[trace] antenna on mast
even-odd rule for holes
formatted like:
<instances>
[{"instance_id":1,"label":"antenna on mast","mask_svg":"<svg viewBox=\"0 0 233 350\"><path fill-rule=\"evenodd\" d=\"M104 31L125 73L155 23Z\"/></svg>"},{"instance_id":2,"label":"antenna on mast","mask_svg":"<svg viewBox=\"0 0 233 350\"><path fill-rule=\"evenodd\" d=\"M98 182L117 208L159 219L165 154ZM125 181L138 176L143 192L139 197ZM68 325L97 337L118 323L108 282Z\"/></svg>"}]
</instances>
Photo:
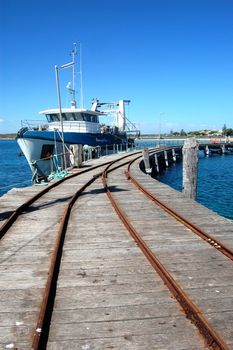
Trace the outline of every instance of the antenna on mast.
<instances>
[{"instance_id":1,"label":"antenna on mast","mask_svg":"<svg viewBox=\"0 0 233 350\"><path fill-rule=\"evenodd\" d=\"M82 47L81 43L79 44L80 50L80 73L79 71L80 77L80 96L81 108L84 108L83 94L83 90L82 75Z\"/></svg>"},{"instance_id":2,"label":"antenna on mast","mask_svg":"<svg viewBox=\"0 0 233 350\"><path fill-rule=\"evenodd\" d=\"M69 63L62 66L60 67L63 68L67 68L72 66L72 82L73 83L69 82L66 87L69 91L72 96L72 100L71 105L72 108L76 108L76 103L75 92L76 94L75 87L75 78L76 74L79 74L80 76L80 104L82 109L83 107L83 94L82 75L82 59L81 44L79 44L79 71L75 71L75 66L76 62L75 61L75 57L77 54L77 43L73 43L73 49L70 53L70 54L72 57L72 61Z\"/></svg>"},{"instance_id":3,"label":"antenna on mast","mask_svg":"<svg viewBox=\"0 0 233 350\"><path fill-rule=\"evenodd\" d=\"M81 44L79 44L79 54L80 52L79 58L80 56L79 63L79 71L75 71L75 66L76 62L75 61L75 57L77 54L77 43L73 43L74 48L73 49L70 53L70 54L72 57L72 61L68 63L61 66L62 70L64 68L72 67L72 82L73 83L69 82L66 87L69 91L69 92L72 96L71 108L76 108L75 89L75 75L78 74L80 75L80 104L82 109L83 107L83 94L82 75L82 59Z\"/></svg>"},{"instance_id":4,"label":"antenna on mast","mask_svg":"<svg viewBox=\"0 0 233 350\"><path fill-rule=\"evenodd\" d=\"M75 57L77 54L77 44L75 43L73 43L74 48L73 49L71 52L73 66L72 64L72 90L71 90L73 97L71 104L72 109L73 108L76 108L75 90Z\"/></svg>"}]
</instances>

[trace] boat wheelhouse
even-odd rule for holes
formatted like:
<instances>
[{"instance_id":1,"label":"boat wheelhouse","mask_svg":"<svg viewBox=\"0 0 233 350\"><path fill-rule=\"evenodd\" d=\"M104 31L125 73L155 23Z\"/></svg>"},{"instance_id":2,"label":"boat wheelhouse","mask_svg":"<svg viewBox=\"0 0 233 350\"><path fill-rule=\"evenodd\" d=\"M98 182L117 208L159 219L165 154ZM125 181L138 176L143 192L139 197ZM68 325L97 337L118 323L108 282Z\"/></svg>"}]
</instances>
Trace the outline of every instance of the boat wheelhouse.
<instances>
[{"instance_id":1,"label":"boat wheelhouse","mask_svg":"<svg viewBox=\"0 0 233 350\"><path fill-rule=\"evenodd\" d=\"M73 109L73 110L66 108L67 109L62 109L62 113L63 129L64 132L69 132L74 131L72 132L94 133L101 133L99 121L99 112L92 111L85 109ZM48 110L42 111L38 114L45 115L48 122L48 130L52 131L60 129L60 117L58 109Z\"/></svg>"}]
</instances>

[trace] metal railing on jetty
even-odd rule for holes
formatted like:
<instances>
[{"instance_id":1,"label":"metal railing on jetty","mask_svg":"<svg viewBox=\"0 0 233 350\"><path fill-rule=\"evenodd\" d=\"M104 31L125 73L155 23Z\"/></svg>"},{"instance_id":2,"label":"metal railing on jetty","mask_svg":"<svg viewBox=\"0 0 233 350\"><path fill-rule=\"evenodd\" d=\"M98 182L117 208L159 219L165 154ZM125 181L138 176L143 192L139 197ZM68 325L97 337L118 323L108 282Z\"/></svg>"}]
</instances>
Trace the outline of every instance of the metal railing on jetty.
<instances>
[{"instance_id":1,"label":"metal railing on jetty","mask_svg":"<svg viewBox=\"0 0 233 350\"><path fill-rule=\"evenodd\" d=\"M151 140L141 139L134 142L135 143L117 144L92 147L86 145L82 147L82 152L78 154L81 160L80 164L84 164L94 159L113 154L124 152L129 152L139 150L146 148L152 148L164 146L169 147L182 147L184 140L150 139ZM42 180L47 180L53 178L60 178L66 176L68 170L75 166L74 161L72 161L72 156L74 159L74 155L68 147L66 153L52 154L44 158L34 161L32 165L33 169L32 183L41 183ZM211 152L227 153L226 151L232 152L233 143L227 143L221 144L218 142L210 143L202 141L202 144L199 143L199 150L203 150L207 156ZM40 169L45 167L45 161L47 161L47 167L46 172L50 176L44 176L43 171Z\"/></svg>"},{"instance_id":2,"label":"metal railing on jetty","mask_svg":"<svg viewBox=\"0 0 233 350\"><path fill-rule=\"evenodd\" d=\"M32 183L37 184L55 178L61 178L67 175L68 171L74 166L74 155L71 149L67 149L66 153L52 154L46 157L36 160L32 164L33 170ZM135 151L143 148L143 146L137 145L133 143L127 143L125 144L118 144L99 146L94 147L88 146L83 146L81 156L81 163L84 164L94 159L109 155L122 153ZM50 174L49 176L45 176L43 171L40 169L45 168L45 161L47 164L46 173Z\"/></svg>"}]
</instances>

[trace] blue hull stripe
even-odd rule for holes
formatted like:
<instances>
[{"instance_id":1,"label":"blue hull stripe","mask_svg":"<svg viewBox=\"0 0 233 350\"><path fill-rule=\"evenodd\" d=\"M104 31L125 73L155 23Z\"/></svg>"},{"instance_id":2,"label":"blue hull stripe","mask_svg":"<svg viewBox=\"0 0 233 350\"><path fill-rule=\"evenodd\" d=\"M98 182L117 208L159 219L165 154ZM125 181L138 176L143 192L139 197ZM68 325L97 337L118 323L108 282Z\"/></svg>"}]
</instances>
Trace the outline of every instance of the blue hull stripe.
<instances>
[{"instance_id":1,"label":"blue hull stripe","mask_svg":"<svg viewBox=\"0 0 233 350\"><path fill-rule=\"evenodd\" d=\"M80 144L92 146L104 145L108 145L126 143L126 137L121 137L125 135L121 135L105 134L100 133L96 134L71 132L64 132L64 142L68 144ZM17 138L25 138L45 140L49 141L53 141L56 139L57 142L61 142L60 134L56 132L50 131L31 131L27 130Z\"/></svg>"}]
</instances>

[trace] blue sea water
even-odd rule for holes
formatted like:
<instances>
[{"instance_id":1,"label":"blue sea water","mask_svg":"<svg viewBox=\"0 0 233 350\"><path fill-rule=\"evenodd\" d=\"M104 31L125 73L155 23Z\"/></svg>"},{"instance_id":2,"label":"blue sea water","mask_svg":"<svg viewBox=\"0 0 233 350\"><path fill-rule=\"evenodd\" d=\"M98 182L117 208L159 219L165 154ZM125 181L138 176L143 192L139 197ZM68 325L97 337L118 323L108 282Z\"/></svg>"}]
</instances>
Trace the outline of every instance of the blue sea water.
<instances>
[{"instance_id":1,"label":"blue sea water","mask_svg":"<svg viewBox=\"0 0 233 350\"><path fill-rule=\"evenodd\" d=\"M197 201L221 215L233 219L233 154L204 156L202 152L199 152L198 188L197 195ZM0 140L0 196L1 196L12 188L15 187L23 187L31 185L31 171L24 156L19 157L20 148L15 140ZM177 164L166 169L158 178L160 181L169 185L177 190L181 191L182 187L182 163L177 163ZM139 142L138 145L142 146L153 147L157 142L148 140L147 142Z\"/></svg>"},{"instance_id":2,"label":"blue sea water","mask_svg":"<svg viewBox=\"0 0 233 350\"><path fill-rule=\"evenodd\" d=\"M203 152L199 151L198 174L197 201L210 209L227 218L233 219L233 153L223 155L213 154L207 157L205 156ZM179 162L168 168L156 178L160 181L181 192L182 190L182 162ZM142 145L146 147L154 147L159 144L162 145L182 145L183 141L179 140L175 141L161 140L155 140L151 139L149 140L144 140L138 141L138 145Z\"/></svg>"},{"instance_id":3,"label":"blue sea water","mask_svg":"<svg viewBox=\"0 0 233 350\"><path fill-rule=\"evenodd\" d=\"M31 185L31 179L32 177L30 169L25 157L24 156L20 157L18 155L20 152L20 148L15 140L0 140L0 196L1 196L12 188L15 187L23 187Z\"/></svg>"},{"instance_id":4,"label":"blue sea water","mask_svg":"<svg viewBox=\"0 0 233 350\"><path fill-rule=\"evenodd\" d=\"M210 209L227 218L233 219L233 154L229 154L221 155L213 154L208 157L204 156L203 152L199 152L198 173L197 201ZM158 178L162 182L170 186L179 191L182 191L182 161L164 171Z\"/></svg>"}]
</instances>

